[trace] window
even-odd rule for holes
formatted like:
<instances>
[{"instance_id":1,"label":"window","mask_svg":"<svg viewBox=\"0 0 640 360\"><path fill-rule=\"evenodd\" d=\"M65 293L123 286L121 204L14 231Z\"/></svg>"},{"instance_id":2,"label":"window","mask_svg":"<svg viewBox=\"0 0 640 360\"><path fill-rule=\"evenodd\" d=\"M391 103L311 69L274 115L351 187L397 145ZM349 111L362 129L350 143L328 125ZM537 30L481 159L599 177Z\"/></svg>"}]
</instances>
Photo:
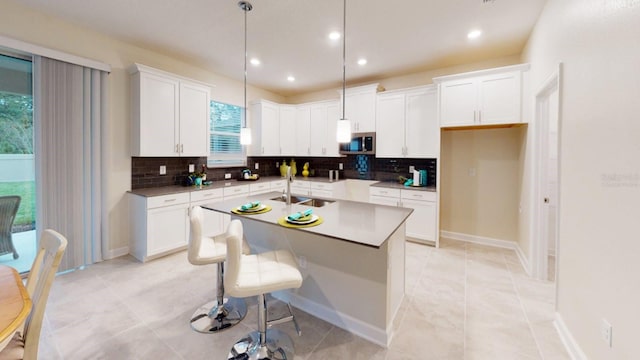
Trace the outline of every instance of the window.
<instances>
[{"instance_id":1,"label":"window","mask_svg":"<svg viewBox=\"0 0 640 360\"><path fill-rule=\"evenodd\" d=\"M243 147L240 143L240 131L242 122L243 108L238 106L212 101L210 103L210 153L208 159L208 167L246 166L246 155Z\"/></svg>"}]
</instances>

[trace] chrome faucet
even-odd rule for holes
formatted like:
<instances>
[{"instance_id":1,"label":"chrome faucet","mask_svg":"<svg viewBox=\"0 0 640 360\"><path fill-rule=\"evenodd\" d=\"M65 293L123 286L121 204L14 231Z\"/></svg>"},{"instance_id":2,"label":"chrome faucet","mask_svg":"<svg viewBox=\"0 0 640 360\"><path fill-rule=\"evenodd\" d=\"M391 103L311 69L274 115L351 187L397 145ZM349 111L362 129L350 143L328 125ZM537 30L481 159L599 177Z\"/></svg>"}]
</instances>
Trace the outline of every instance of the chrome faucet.
<instances>
[{"instance_id":1,"label":"chrome faucet","mask_svg":"<svg viewBox=\"0 0 640 360\"><path fill-rule=\"evenodd\" d=\"M287 177L287 184L286 203L287 205L291 205L291 186L290 186L293 181L293 178L291 170L291 166L287 166L286 179Z\"/></svg>"}]
</instances>

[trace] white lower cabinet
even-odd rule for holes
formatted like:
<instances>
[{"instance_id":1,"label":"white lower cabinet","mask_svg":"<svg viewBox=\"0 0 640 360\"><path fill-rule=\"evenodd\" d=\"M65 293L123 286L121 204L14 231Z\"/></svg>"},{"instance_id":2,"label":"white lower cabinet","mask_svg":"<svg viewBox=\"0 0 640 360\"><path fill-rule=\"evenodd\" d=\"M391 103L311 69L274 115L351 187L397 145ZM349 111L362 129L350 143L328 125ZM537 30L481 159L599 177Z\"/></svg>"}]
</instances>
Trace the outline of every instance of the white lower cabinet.
<instances>
[{"instance_id":1,"label":"white lower cabinet","mask_svg":"<svg viewBox=\"0 0 640 360\"><path fill-rule=\"evenodd\" d=\"M223 218L225 217L222 213L206 210L203 213L203 236L214 236L223 233L225 230ZM218 188L216 189L211 189L195 191L191 192L191 199L190 208L196 206L201 206L221 201L223 200L223 188Z\"/></svg>"},{"instance_id":2,"label":"white lower cabinet","mask_svg":"<svg viewBox=\"0 0 640 360\"><path fill-rule=\"evenodd\" d=\"M188 242L189 222L188 216L190 204L190 198L189 193L176 194L150 197L139 196L131 194L129 198L130 211L133 219L130 228L130 247L132 255L142 262L185 248Z\"/></svg>"},{"instance_id":3,"label":"white lower cabinet","mask_svg":"<svg viewBox=\"0 0 640 360\"><path fill-rule=\"evenodd\" d=\"M420 190L399 189L376 187L370 187L369 192L369 202L376 204L412 208L414 211L409 217L406 222L406 236L412 240L438 245L437 228L437 193Z\"/></svg>"}]
</instances>

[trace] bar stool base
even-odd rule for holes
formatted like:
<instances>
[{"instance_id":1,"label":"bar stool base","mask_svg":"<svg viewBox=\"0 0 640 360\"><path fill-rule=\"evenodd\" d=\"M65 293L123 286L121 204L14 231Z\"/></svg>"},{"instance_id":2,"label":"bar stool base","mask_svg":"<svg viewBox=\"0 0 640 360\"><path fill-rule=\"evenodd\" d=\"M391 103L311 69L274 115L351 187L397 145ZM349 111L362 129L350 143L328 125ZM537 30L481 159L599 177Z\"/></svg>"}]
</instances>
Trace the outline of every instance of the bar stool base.
<instances>
[{"instance_id":1,"label":"bar stool base","mask_svg":"<svg viewBox=\"0 0 640 360\"><path fill-rule=\"evenodd\" d=\"M240 360L279 360L294 359L294 347L291 338L285 333L277 329L268 329L266 332L266 344L260 347L260 332L254 331L236 342L229 353L227 359Z\"/></svg>"},{"instance_id":2,"label":"bar stool base","mask_svg":"<svg viewBox=\"0 0 640 360\"><path fill-rule=\"evenodd\" d=\"M247 307L244 299L229 297L224 299L223 306L218 306L218 300L212 301L202 306L195 311L191 319L190 323L193 330L203 333L216 333L227 329L239 323L247 315Z\"/></svg>"}]
</instances>

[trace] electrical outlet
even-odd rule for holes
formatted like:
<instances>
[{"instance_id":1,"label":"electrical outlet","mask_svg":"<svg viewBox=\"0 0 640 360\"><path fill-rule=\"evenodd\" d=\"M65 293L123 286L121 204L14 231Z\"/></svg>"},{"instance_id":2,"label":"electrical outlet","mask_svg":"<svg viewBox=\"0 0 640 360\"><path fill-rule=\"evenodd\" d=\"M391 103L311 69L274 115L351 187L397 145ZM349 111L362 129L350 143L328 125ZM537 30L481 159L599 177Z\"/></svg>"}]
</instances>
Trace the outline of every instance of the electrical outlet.
<instances>
[{"instance_id":1,"label":"electrical outlet","mask_svg":"<svg viewBox=\"0 0 640 360\"><path fill-rule=\"evenodd\" d=\"M468 174L471 178L472 177L476 176L476 168L472 168L474 167L468 169Z\"/></svg>"},{"instance_id":2,"label":"electrical outlet","mask_svg":"<svg viewBox=\"0 0 640 360\"><path fill-rule=\"evenodd\" d=\"M339 170L343 170L343 163L339 163Z\"/></svg>"},{"instance_id":3,"label":"electrical outlet","mask_svg":"<svg viewBox=\"0 0 640 360\"><path fill-rule=\"evenodd\" d=\"M279 166L279 162L276 162L276 167L278 170Z\"/></svg>"},{"instance_id":4,"label":"electrical outlet","mask_svg":"<svg viewBox=\"0 0 640 360\"><path fill-rule=\"evenodd\" d=\"M193 173L195 170L195 165L193 164L189 164L189 165L188 169L189 173Z\"/></svg>"},{"instance_id":5,"label":"electrical outlet","mask_svg":"<svg viewBox=\"0 0 640 360\"><path fill-rule=\"evenodd\" d=\"M231 174L229 173L225 173L225 174L224 178L227 179L231 179Z\"/></svg>"},{"instance_id":6,"label":"electrical outlet","mask_svg":"<svg viewBox=\"0 0 640 360\"><path fill-rule=\"evenodd\" d=\"M411 165L410 167L409 165L409 173L413 173L415 170L415 166Z\"/></svg>"},{"instance_id":7,"label":"electrical outlet","mask_svg":"<svg viewBox=\"0 0 640 360\"><path fill-rule=\"evenodd\" d=\"M159 169L159 175L166 175L166 167L165 165L161 165Z\"/></svg>"},{"instance_id":8,"label":"electrical outlet","mask_svg":"<svg viewBox=\"0 0 640 360\"><path fill-rule=\"evenodd\" d=\"M257 161L255 164L255 169L258 170L259 168L259 164Z\"/></svg>"},{"instance_id":9,"label":"electrical outlet","mask_svg":"<svg viewBox=\"0 0 640 360\"><path fill-rule=\"evenodd\" d=\"M307 265L307 260L305 256L299 256L298 259L299 266L304 269L306 269Z\"/></svg>"},{"instance_id":10,"label":"electrical outlet","mask_svg":"<svg viewBox=\"0 0 640 360\"><path fill-rule=\"evenodd\" d=\"M604 342L608 344L609 347L612 347L612 325L608 323L608 321L607 320L603 318L601 324L601 335Z\"/></svg>"}]
</instances>

